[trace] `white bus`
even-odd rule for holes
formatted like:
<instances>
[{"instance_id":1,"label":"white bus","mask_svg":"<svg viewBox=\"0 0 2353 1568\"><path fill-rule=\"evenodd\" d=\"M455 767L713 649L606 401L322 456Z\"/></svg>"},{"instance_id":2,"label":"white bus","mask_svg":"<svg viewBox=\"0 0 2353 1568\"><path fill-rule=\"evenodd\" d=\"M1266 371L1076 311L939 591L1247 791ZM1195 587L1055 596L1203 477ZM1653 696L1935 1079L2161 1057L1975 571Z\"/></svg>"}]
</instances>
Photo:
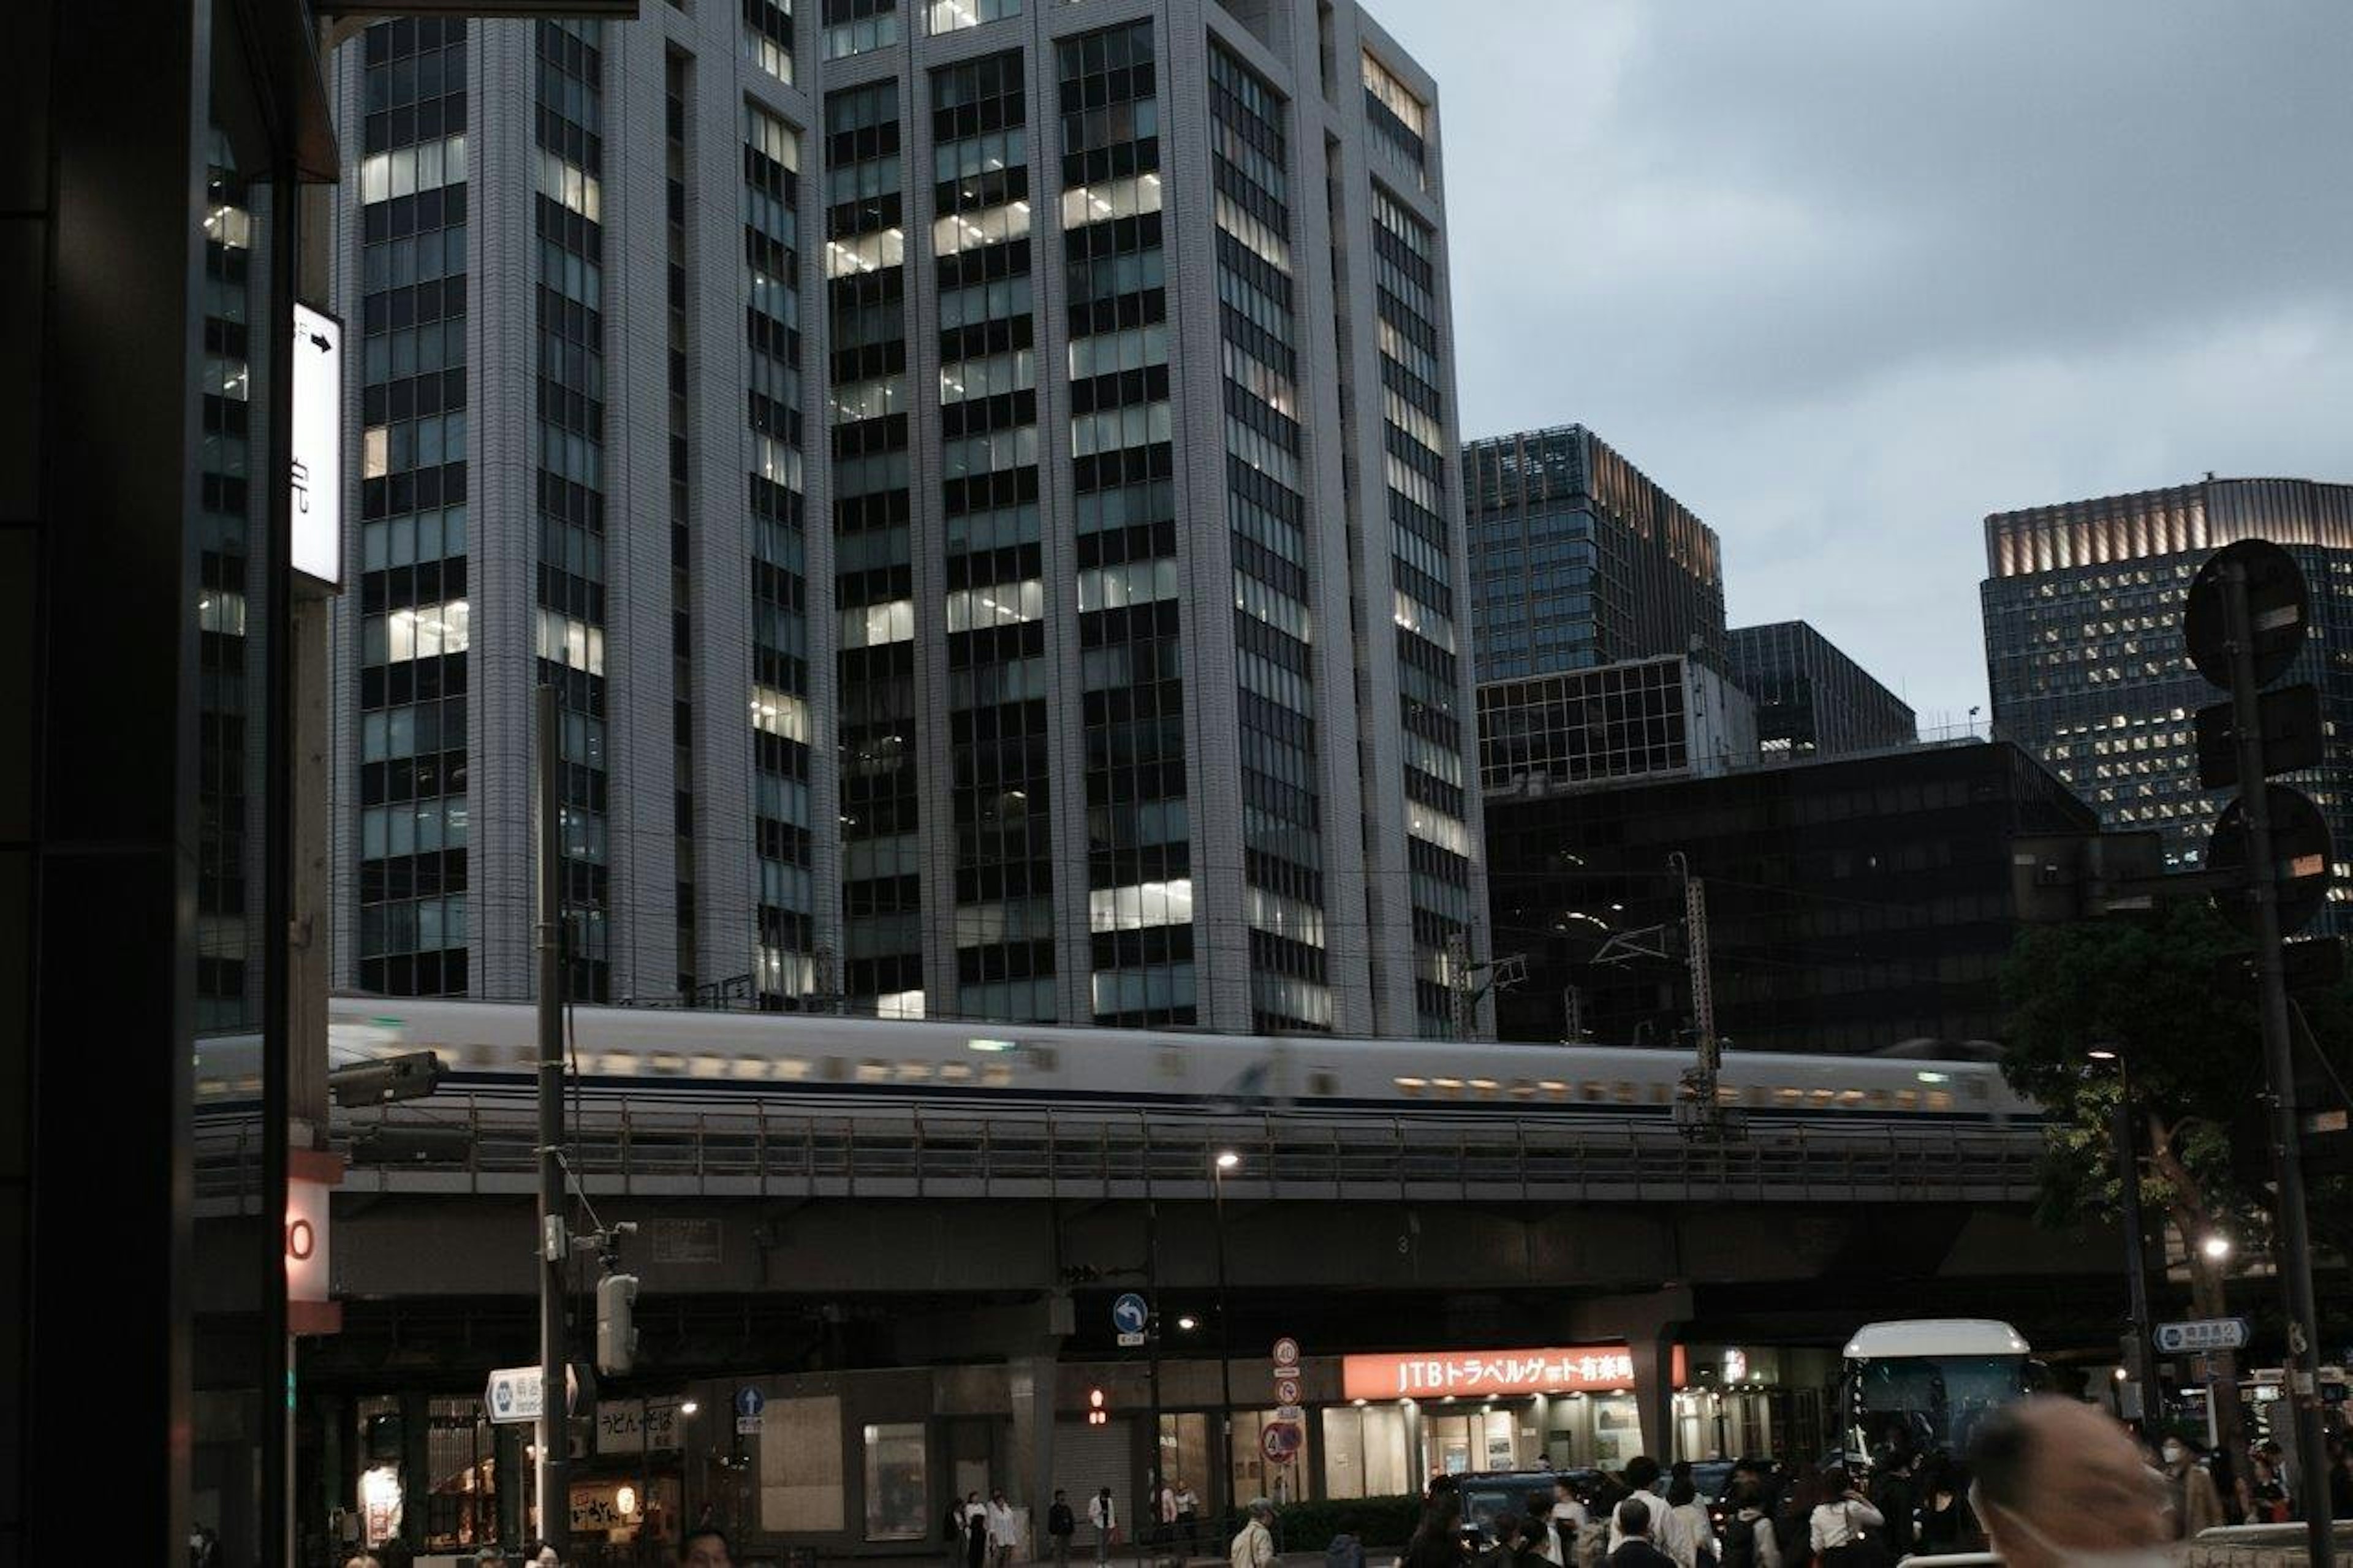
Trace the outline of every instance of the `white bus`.
<instances>
[{"instance_id":1,"label":"white bus","mask_svg":"<svg viewBox=\"0 0 2353 1568\"><path fill-rule=\"evenodd\" d=\"M1872 1457L1891 1447L1917 1455L1964 1453L1976 1426L1989 1412L2026 1396L2032 1385L2030 1346L2012 1326L1996 1320L1923 1319L1872 1323L1858 1330L1845 1345L1841 1387L1846 1449L1852 1455Z\"/></svg>"}]
</instances>

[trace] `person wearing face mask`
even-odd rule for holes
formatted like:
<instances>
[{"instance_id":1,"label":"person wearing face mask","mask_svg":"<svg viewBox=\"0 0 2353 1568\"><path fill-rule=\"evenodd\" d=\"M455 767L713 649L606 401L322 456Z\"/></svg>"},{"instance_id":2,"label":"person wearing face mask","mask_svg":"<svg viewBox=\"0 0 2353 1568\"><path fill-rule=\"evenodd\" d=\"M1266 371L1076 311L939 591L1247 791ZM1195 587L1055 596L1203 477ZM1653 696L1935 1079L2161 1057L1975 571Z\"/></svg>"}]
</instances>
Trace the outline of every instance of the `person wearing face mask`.
<instances>
[{"instance_id":1,"label":"person wearing face mask","mask_svg":"<svg viewBox=\"0 0 2353 1568\"><path fill-rule=\"evenodd\" d=\"M2180 1437L2168 1436L2160 1448L2165 1473L2172 1487L2178 1539L2193 1539L2202 1531L2226 1523L2221 1495L2199 1447Z\"/></svg>"},{"instance_id":2,"label":"person wearing face mask","mask_svg":"<svg viewBox=\"0 0 2353 1568\"><path fill-rule=\"evenodd\" d=\"M1972 1440L1968 1459L1971 1503L2007 1568L2161 1568L2169 1562L2165 1480L2150 1472L2120 1426L2091 1406L2054 1396L2038 1396L2000 1409L1984 1418Z\"/></svg>"}]
</instances>

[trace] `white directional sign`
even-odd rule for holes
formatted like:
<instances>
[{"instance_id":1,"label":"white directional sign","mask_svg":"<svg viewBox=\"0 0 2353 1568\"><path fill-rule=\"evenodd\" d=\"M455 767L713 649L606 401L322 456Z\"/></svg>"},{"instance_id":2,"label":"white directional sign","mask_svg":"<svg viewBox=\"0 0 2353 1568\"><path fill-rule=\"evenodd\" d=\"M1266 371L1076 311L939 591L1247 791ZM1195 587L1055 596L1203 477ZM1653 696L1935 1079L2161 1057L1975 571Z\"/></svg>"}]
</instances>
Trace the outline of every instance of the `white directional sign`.
<instances>
[{"instance_id":1,"label":"white directional sign","mask_svg":"<svg viewBox=\"0 0 2353 1568\"><path fill-rule=\"evenodd\" d=\"M543 1410L543 1382L540 1366L497 1369L490 1373L484 1395L484 1405L493 1424L533 1422L540 1418ZM577 1379L566 1369L567 1412L577 1398Z\"/></svg>"},{"instance_id":2,"label":"white directional sign","mask_svg":"<svg viewBox=\"0 0 2353 1568\"><path fill-rule=\"evenodd\" d=\"M762 1432L765 1396L759 1389L747 1385L739 1388L734 1395L735 1428L738 1435L746 1436L756 1435Z\"/></svg>"},{"instance_id":3,"label":"white directional sign","mask_svg":"<svg viewBox=\"0 0 2353 1568\"><path fill-rule=\"evenodd\" d=\"M2250 1325L2244 1318L2232 1318L2158 1324L2154 1335L2157 1351L2164 1354L2179 1354L2244 1348L2250 1340Z\"/></svg>"},{"instance_id":4,"label":"white directional sign","mask_svg":"<svg viewBox=\"0 0 2353 1568\"><path fill-rule=\"evenodd\" d=\"M287 478L292 507L291 564L295 570L332 586L340 586L343 488L341 460L343 403L340 350L342 326L336 319L299 302L294 308L293 383L290 392L292 463Z\"/></svg>"},{"instance_id":5,"label":"white directional sign","mask_svg":"<svg viewBox=\"0 0 2353 1568\"><path fill-rule=\"evenodd\" d=\"M1141 1294L1127 1292L1118 1297L1113 1304L1112 1314L1119 1345L1124 1348L1134 1348L1145 1344L1149 1318L1149 1305Z\"/></svg>"}]
</instances>

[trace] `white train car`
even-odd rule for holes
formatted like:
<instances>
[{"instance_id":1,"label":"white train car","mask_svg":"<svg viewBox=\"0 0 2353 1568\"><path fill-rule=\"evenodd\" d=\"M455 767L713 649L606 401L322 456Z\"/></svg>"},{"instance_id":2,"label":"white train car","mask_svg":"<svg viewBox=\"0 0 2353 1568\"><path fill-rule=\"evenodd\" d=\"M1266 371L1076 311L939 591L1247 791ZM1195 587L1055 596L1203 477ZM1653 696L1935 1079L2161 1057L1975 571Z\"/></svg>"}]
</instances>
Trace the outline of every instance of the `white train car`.
<instances>
[{"instance_id":1,"label":"white train car","mask_svg":"<svg viewBox=\"0 0 2353 1568\"><path fill-rule=\"evenodd\" d=\"M567 1012L567 1043L583 1094L671 1104L788 1102L797 1110L888 1107L1225 1113L1278 1108L1287 1114L1455 1118L1493 1113L1564 1120L1669 1118L1688 1057L1658 1049L1085 1028L580 1005ZM1732 1053L1720 1073L1719 1100L1757 1121L2008 1121L2038 1115L1987 1063ZM330 1054L335 1067L426 1050L438 1056L450 1089L493 1100L533 1093L537 1020L530 1005L343 995L331 1003ZM259 1095L252 1037L205 1041L198 1050L199 1104L227 1108Z\"/></svg>"}]
</instances>

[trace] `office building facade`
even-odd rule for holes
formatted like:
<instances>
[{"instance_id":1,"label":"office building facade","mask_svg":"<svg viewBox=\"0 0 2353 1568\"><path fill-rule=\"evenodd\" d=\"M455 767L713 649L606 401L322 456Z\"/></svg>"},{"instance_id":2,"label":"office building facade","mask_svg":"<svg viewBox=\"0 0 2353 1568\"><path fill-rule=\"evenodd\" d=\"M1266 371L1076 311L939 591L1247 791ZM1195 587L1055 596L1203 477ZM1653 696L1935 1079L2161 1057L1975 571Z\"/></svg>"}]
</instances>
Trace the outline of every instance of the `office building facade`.
<instances>
[{"instance_id":1,"label":"office building facade","mask_svg":"<svg viewBox=\"0 0 2353 1568\"><path fill-rule=\"evenodd\" d=\"M1514 679L1700 649L1721 657L1725 631L1721 552L1715 531L1589 430L1572 426L1474 441L1463 449L1469 489L1465 521L1474 582L1473 632L1478 680Z\"/></svg>"},{"instance_id":2,"label":"office building facade","mask_svg":"<svg viewBox=\"0 0 2353 1568\"><path fill-rule=\"evenodd\" d=\"M532 989L532 689L561 689L572 994L918 1016L1407 1034L1445 1026L1450 941L1483 948L1447 276L1435 87L1379 28L1345 3L755 0L746 5L648 5L635 24L396 21L368 27L334 62L350 167L335 265L364 370L350 439L362 489L356 584L339 628L341 980L369 990L519 997Z\"/></svg>"},{"instance_id":3,"label":"office building facade","mask_svg":"<svg viewBox=\"0 0 2353 1568\"><path fill-rule=\"evenodd\" d=\"M2010 865L2012 835L2091 831L2095 820L2054 773L2019 747L1997 741L1755 766L1724 774L1487 796L1493 879L1496 951L1525 954L1529 973L1498 1009L1501 1038L1556 1042L1573 1027L1602 1044L1673 1046L1693 1017L1679 854L1704 887L1716 1029L1735 1051L1968 1053L2000 1037L2000 968L2018 935Z\"/></svg>"},{"instance_id":4,"label":"office building facade","mask_svg":"<svg viewBox=\"0 0 2353 1568\"><path fill-rule=\"evenodd\" d=\"M1758 754L1757 715L1751 698L1703 655L1632 661L1549 676L1483 683L1478 688L1482 789L1487 794L1548 790L1642 777L1705 776L1755 763Z\"/></svg>"},{"instance_id":5,"label":"office building facade","mask_svg":"<svg viewBox=\"0 0 2353 1568\"><path fill-rule=\"evenodd\" d=\"M1726 657L1734 680L1755 700L1758 743L1767 751L1799 755L1832 754L1915 743L1918 737L1915 712L1810 624L1800 620L1732 628L1726 633Z\"/></svg>"},{"instance_id":6,"label":"office building facade","mask_svg":"<svg viewBox=\"0 0 2353 1568\"><path fill-rule=\"evenodd\" d=\"M2211 552L2240 539L2263 538L2283 545L2301 565L2312 595L2313 630L2283 682L2309 681L2319 687L2324 716L2323 765L2286 780L2313 797L2330 824L2337 879L2321 929L2348 930L2348 878L2353 868L2353 484L2209 478L2199 483L1992 515L1985 521L1989 576L1981 587L1989 676L1996 732L2036 752L2114 828L2159 832L2169 868L2200 866L2215 814L2233 792L2207 792L2199 784L2193 727L2196 710L2224 699L2190 667L2184 644L2183 612L2188 587Z\"/></svg>"}]
</instances>

